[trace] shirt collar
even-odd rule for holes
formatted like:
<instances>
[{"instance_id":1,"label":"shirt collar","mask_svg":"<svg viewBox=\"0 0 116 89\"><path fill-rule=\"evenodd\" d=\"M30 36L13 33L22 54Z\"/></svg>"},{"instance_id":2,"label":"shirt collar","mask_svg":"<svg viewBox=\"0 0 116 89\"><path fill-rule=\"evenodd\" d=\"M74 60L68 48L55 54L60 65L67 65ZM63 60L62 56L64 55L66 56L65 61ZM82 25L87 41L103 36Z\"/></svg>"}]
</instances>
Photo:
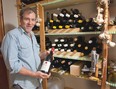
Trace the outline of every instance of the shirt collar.
<instances>
[{"instance_id":1,"label":"shirt collar","mask_svg":"<svg viewBox=\"0 0 116 89\"><path fill-rule=\"evenodd\" d=\"M25 30L20 26L19 25L19 30L21 33L22 34L27 34ZM34 35L33 31L31 31L31 35Z\"/></svg>"}]
</instances>

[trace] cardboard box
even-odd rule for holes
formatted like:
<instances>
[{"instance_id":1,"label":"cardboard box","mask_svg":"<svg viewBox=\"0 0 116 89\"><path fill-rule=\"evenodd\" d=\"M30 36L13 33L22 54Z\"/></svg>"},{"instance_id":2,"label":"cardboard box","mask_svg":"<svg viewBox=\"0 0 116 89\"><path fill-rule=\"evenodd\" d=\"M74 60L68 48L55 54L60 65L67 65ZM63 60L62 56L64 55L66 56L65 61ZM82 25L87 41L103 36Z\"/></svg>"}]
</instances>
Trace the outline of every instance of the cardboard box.
<instances>
[{"instance_id":1,"label":"cardboard box","mask_svg":"<svg viewBox=\"0 0 116 89\"><path fill-rule=\"evenodd\" d=\"M83 67L84 63L82 62L77 62L73 64L70 66L70 74L76 76L80 76L82 67Z\"/></svg>"}]
</instances>

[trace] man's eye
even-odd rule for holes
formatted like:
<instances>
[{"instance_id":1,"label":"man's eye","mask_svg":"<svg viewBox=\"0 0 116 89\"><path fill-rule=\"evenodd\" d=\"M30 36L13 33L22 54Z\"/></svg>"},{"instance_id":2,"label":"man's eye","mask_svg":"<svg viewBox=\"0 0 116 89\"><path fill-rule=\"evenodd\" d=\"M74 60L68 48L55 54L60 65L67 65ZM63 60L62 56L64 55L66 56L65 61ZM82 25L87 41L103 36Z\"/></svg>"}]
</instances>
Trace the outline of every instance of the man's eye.
<instances>
[{"instance_id":1,"label":"man's eye","mask_svg":"<svg viewBox=\"0 0 116 89\"><path fill-rule=\"evenodd\" d=\"M28 21L32 20L30 21L36 21L36 19L34 19L24 18L24 20Z\"/></svg>"},{"instance_id":2,"label":"man's eye","mask_svg":"<svg viewBox=\"0 0 116 89\"><path fill-rule=\"evenodd\" d=\"M36 19L31 19L32 21L36 21Z\"/></svg>"},{"instance_id":3,"label":"man's eye","mask_svg":"<svg viewBox=\"0 0 116 89\"><path fill-rule=\"evenodd\" d=\"M24 18L24 20L30 20L28 18Z\"/></svg>"}]
</instances>

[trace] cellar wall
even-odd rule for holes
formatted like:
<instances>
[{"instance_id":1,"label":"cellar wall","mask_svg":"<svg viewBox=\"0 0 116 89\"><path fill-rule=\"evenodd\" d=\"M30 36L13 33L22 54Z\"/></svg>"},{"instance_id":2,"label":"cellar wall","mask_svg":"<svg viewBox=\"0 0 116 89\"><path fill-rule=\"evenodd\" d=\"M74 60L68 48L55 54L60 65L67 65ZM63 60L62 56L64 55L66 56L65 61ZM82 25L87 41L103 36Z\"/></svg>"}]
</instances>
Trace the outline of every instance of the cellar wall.
<instances>
[{"instance_id":1,"label":"cellar wall","mask_svg":"<svg viewBox=\"0 0 116 89\"><path fill-rule=\"evenodd\" d=\"M2 0L3 6L3 13L4 17L3 15L4 19L5 31L6 32L18 26L18 18L17 11L16 0Z\"/></svg>"}]
</instances>

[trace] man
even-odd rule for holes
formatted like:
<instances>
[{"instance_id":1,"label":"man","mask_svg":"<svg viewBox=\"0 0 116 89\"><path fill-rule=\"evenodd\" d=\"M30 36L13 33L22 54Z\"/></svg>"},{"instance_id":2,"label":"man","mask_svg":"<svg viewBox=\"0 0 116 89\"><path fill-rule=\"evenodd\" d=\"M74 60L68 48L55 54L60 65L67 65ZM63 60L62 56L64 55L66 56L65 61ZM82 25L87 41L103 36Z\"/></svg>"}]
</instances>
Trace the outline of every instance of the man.
<instances>
[{"instance_id":1,"label":"man","mask_svg":"<svg viewBox=\"0 0 116 89\"><path fill-rule=\"evenodd\" d=\"M24 8L26 9L21 10L20 15L20 25L19 27L12 30L7 33L4 38L1 47L1 51L3 55L6 66L10 74L11 79L12 81L11 86L12 84L12 89L42 89L41 82L40 80L44 78L48 78L51 76L40 71L39 70L41 63L41 57L43 58L45 56L46 52L42 53L39 53L40 49L33 32L32 33L32 29L36 23L36 14L33 9L29 8ZM38 55L41 54L41 56Z\"/></svg>"}]
</instances>

